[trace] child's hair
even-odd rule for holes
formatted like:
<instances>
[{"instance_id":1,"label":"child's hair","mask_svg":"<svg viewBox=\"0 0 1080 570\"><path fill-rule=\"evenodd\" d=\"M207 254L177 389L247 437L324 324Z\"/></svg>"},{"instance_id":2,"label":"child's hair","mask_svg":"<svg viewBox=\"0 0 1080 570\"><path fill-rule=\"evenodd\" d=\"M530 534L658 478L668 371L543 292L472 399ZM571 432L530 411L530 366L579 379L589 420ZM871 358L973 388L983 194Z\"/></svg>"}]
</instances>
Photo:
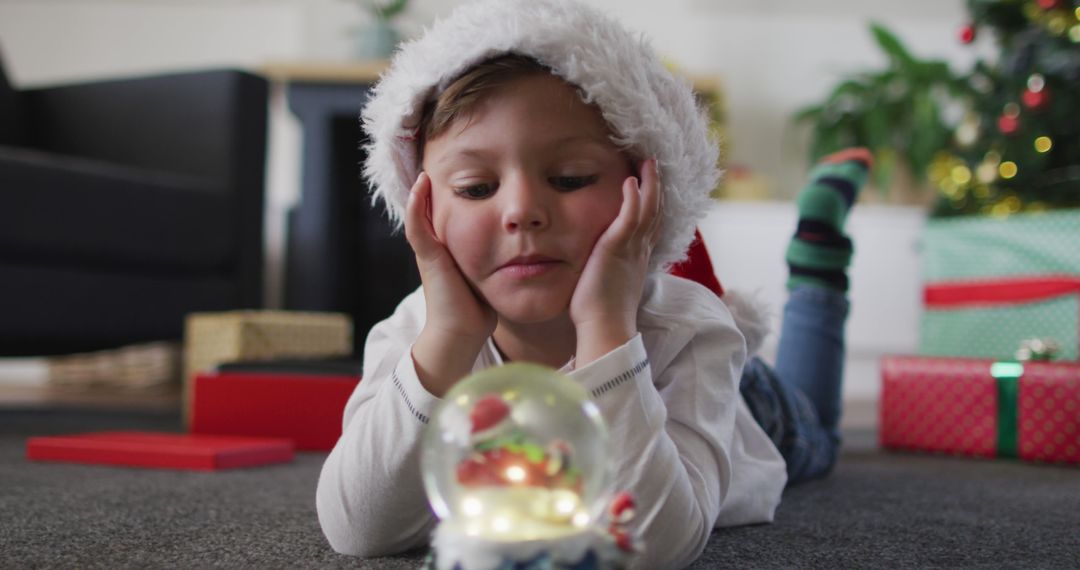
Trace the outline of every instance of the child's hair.
<instances>
[{"instance_id":1,"label":"child's hair","mask_svg":"<svg viewBox=\"0 0 1080 570\"><path fill-rule=\"evenodd\" d=\"M365 174L373 187L373 201L383 201L391 219L400 229L409 191L420 172L422 144L443 131L458 117L468 115L493 88L530 73L549 72L577 89L585 103L596 107L610 130L613 143L632 157L656 157L664 196L660 236L651 256L650 269L661 270L685 257L697 223L706 213L710 194L718 179L716 142L709 137L707 116L698 106L688 82L675 78L640 35L631 33L602 12L573 0L483 0L458 7L450 16L435 23L421 38L404 44L375 88L361 115L368 138Z\"/></svg>"},{"instance_id":2,"label":"child's hair","mask_svg":"<svg viewBox=\"0 0 1080 570\"><path fill-rule=\"evenodd\" d=\"M494 91L518 79L540 74L550 73L550 70L532 58L516 54L505 54L477 64L455 80L436 98L425 103L417 131L417 147L421 163L426 142L435 138L442 134L459 119L467 117L473 113L481 102Z\"/></svg>"}]
</instances>

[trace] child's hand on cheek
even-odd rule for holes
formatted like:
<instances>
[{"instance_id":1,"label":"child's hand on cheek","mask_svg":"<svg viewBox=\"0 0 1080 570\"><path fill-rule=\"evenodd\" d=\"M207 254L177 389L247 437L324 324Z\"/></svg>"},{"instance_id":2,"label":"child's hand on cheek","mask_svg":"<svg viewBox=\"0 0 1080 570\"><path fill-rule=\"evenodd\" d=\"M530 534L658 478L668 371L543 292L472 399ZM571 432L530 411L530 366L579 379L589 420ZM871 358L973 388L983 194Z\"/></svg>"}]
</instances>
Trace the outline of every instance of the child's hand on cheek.
<instances>
[{"instance_id":1,"label":"child's hand on cheek","mask_svg":"<svg viewBox=\"0 0 1080 570\"><path fill-rule=\"evenodd\" d=\"M660 225L661 195L655 159L648 159L640 167L640 185L635 177L626 178L622 186L623 202L617 217L597 241L580 277L570 303L570 315L577 332L576 366L584 366L625 343L637 333L636 318L652 249L659 235Z\"/></svg>"},{"instance_id":2,"label":"child's hand on cheek","mask_svg":"<svg viewBox=\"0 0 1080 570\"><path fill-rule=\"evenodd\" d=\"M434 395L440 396L470 371L481 348L497 326L496 312L472 290L446 246L437 238L428 214L432 189L430 178L422 172L411 190L406 210L405 223L406 237L415 254L426 300L426 318L424 327L413 346L412 354L421 383Z\"/></svg>"}]
</instances>

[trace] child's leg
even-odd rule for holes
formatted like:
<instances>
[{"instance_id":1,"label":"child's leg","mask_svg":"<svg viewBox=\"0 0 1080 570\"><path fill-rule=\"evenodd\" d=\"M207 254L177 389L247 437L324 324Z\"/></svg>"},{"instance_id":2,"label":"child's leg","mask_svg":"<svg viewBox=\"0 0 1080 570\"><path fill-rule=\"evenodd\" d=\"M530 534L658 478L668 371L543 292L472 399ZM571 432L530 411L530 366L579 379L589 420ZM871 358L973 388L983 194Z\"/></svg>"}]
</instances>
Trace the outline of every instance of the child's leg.
<instances>
[{"instance_id":1,"label":"child's leg","mask_svg":"<svg viewBox=\"0 0 1080 570\"><path fill-rule=\"evenodd\" d=\"M864 149L850 149L826 157L812 172L810 181L797 198L800 217L797 230L785 255L790 268L789 299L785 307L776 364L777 373L783 381L805 393L817 410L823 427L839 438L838 427L841 413L842 381L845 349L844 328L848 312L847 290L848 286L847 270L853 251L852 242L843 232L848 213L867 176L872 160L870 153Z\"/></svg>"},{"instance_id":2,"label":"child's leg","mask_svg":"<svg viewBox=\"0 0 1080 570\"><path fill-rule=\"evenodd\" d=\"M844 325L848 311L846 269L852 254L851 242L843 233L843 226L854 199L865 180L871 159L868 151L857 149L830 155L812 173L810 182L798 198L800 223L786 255L792 273L788 281L789 299L785 307L776 367L772 370L757 358L747 364L740 386L743 395L755 417L778 446L787 463L790 484L826 475L835 462L840 439L838 427L841 410L841 395L844 355Z\"/></svg>"}]
</instances>

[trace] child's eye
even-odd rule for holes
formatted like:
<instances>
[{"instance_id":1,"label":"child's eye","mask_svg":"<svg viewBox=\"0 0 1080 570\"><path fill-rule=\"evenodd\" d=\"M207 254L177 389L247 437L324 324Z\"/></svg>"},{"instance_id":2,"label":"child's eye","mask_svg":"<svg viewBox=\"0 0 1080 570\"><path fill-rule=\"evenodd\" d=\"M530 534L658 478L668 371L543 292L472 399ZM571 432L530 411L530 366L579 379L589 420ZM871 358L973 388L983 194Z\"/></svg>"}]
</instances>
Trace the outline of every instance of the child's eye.
<instances>
[{"instance_id":1,"label":"child's eye","mask_svg":"<svg viewBox=\"0 0 1080 570\"><path fill-rule=\"evenodd\" d=\"M492 183L481 183L483 184L478 184L455 188L455 192L460 196L469 199L484 199L495 193L496 185Z\"/></svg>"},{"instance_id":2,"label":"child's eye","mask_svg":"<svg viewBox=\"0 0 1080 570\"><path fill-rule=\"evenodd\" d=\"M599 179L598 175L590 175L586 176L562 176L550 178L549 181L556 189L563 191L573 191L593 184Z\"/></svg>"}]
</instances>

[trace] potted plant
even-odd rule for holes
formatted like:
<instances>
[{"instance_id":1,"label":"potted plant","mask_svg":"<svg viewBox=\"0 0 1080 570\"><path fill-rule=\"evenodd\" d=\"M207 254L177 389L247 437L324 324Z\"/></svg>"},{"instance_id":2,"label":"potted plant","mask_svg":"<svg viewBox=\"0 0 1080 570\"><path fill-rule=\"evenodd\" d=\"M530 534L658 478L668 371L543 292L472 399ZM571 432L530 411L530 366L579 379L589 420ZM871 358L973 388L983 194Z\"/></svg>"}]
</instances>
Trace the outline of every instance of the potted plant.
<instances>
[{"instance_id":1,"label":"potted plant","mask_svg":"<svg viewBox=\"0 0 1080 570\"><path fill-rule=\"evenodd\" d=\"M955 127L944 118L944 109L959 102L969 91L968 82L952 72L944 61L920 59L911 54L894 34L879 24L871 24L871 31L877 44L887 57L887 65L883 70L858 72L843 78L822 103L801 109L796 116L797 121L811 124L810 163L832 152L851 146L865 146L875 153L874 184L884 192L910 193L910 189L902 189L905 184L915 187L916 194L925 194L923 183L936 154L949 145Z\"/></svg>"},{"instance_id":2,"label":"potted plant","mask_svg":"<svg viewBox=\"0 0 1080 570\"><path fill-rule=\"evenodd\" d=\"M390 56L400 40L400 35L393 22L395 18L403 12L408 4L408 0L360 0L359 4L372 18L368 24L358 27L356 35L356 55L361 59L384 59Z\"/></svg>"},{"instance_id":3,"label":"potted plant","mask_svg":"<svg viewBox=\"0 0 1080 570\"><path fill-rule=\"evenodd\" d=\"M875 24L872 29L879 46L889 56L887 69L846 77L822 104L803 110L797 118L813 123L812 156L854 144L871 147L883 167L876 178L881 188L900 166L910 167L912 174L934 192L925 195L936 198L925 227L922 243L924 299L919 352L926 355L1011 358L1025 342L1055 343L1062 347L1059 357L1075 360L1080 350L1080 122L1075 119L1080 103L1080 0L967 0L970 19L960 30L960 41L970 44L984 32L994 37L999 49L993 60L979 60L968 74L954 75L943 61L915 59L890 32Z\"/></svg>"}]
</instances>

